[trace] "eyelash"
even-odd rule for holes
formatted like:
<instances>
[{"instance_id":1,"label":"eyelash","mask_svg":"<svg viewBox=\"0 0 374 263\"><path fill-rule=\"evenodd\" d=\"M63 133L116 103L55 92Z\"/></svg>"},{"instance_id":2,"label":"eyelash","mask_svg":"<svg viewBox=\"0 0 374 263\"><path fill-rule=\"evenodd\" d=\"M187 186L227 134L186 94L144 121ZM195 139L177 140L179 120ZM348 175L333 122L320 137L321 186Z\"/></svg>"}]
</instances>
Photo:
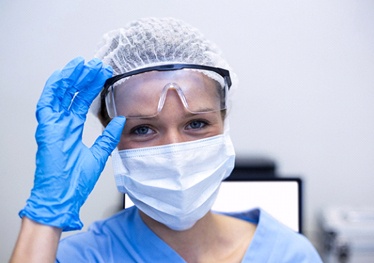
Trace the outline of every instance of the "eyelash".
<instances>
[{"instance_id":1,"label":"eyelash","mask_svg":"<svg viewBox=\"0 0 374 263\"><path fill-rule=\"evenodd\" d=\"M202 129L209 125L209 122L205 120L193 120L189 122L187 126L189 126L193 123L198 123L203 125L202 127L196 128L190 128L193 129Z\"/></svg>"},{"instance_id":2,"label":"eyelash","mask_svg":"<svg viewBox=\"0 0 374 263\"><path fill-rule=\"evenodd\" d=\"M133 128L130 130L130 134L133 134L139 136L143 136L147 135L149 130L152 130L149 126L145 125L140 125L138 126L137 126ZM145 133L139 133L140 129L144 129L145 127L147 130L148 131L144 134Z\"/></svg>"}]
</instances>

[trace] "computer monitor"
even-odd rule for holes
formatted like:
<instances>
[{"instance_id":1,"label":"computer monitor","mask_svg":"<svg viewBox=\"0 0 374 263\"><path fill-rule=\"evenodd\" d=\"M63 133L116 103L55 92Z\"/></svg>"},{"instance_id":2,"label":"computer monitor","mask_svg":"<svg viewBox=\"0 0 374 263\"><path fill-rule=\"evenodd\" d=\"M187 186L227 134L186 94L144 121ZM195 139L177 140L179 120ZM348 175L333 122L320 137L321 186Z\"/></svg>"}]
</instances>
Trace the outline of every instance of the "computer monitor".
<instances>
[{"instance_id":1,"label":"computer monitor","mask_svg":"<svg viewBox=\"0 0 374 263\"><path fill-rule=\"evenodd\" d=\"M226 212L234 212L245 211L254 208L260 207L279 221L296 231L302 233L302 182L300 178L282 178L276 177L265 179L256 178L233 180L223 181L218 196L211 210Z\"/></svg>"},{"instance_id":2,"label":"computer monitor","mask_svg":"<svg viewBox=\"0 0 374 263\"><path fill-rule=\"evenodd\" d=\"M222 182L217 198L212 208L213 211L226 212L238 212L260 207L275 218L292 229L297 232L302 232L302 182L300 178L285 178L275 177L273 178L254 178L227 180ZM125 195L124 202L124 209L133 205L133 203L127 195Z\"/></svg>"}]
</instances>

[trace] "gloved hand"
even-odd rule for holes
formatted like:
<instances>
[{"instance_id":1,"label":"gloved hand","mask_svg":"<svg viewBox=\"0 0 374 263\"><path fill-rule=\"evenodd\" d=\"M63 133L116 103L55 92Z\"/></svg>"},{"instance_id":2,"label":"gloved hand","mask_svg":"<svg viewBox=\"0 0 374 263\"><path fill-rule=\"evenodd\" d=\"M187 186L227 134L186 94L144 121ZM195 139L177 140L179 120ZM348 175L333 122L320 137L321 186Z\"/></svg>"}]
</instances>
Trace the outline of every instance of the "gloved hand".
<instances>
[{"instance_id":1,"label":"gloved hand","mask_svg":"<svg viewBox=\"0 0 374 263\"><path fill-rule=\"evenodd\" d=\"M19 212L21 217L25 216L39 223L61 228L65 231L81 229L83 225L79 218L79 210L92 190L102 171L109 156L118 143L125 121L125 117L117 117L112 120L90 149L82 143L82 134L87 112L91 103L101 90L106 79L112 76L112 71L110 67L104 66L100 60L94 59L85 64L83 58L76 58L66 65L64 69L55 72L48 80L37 105L36 117L39 123L35 135L38 147L36 158L36 169L33 189L24 209Z\"/></svg>"}]
</instances>

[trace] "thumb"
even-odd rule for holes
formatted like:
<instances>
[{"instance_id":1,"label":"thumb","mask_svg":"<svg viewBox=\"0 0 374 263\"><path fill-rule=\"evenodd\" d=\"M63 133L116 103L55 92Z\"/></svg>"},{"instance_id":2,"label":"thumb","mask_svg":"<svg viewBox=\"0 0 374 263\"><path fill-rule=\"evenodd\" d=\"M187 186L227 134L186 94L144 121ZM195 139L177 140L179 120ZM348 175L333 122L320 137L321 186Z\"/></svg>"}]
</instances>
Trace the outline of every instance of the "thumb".
<instances>
[{"instance_id":1,"label":"thumb","mask_svg":"<svg viewBox=\"0 0 374 263\"><path fill-rule=\"evenodd\" d=\"M92 154L94 155L96 159L100 161L103 166L111 153L115 148L119 142L126 120L125 117L120 116L112 119L111 121L104 130L102 134L95 142L91 149Z\"/></svg>"}]
</instances>

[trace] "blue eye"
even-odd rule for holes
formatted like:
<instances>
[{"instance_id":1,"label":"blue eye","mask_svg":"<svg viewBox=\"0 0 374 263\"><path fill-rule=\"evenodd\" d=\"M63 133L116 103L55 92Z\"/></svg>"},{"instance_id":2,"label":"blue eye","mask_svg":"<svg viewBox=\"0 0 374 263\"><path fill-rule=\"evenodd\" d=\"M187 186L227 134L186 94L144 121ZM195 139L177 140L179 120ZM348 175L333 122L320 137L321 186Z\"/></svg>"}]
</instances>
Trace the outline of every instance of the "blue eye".
<instances>
[{"instance_id":1,"label":"blue eye","mask_svg":"<svg viewBox=\"0 0 374 263\"><path fill-rule=\"evenodd\" d=\"M208 123L205 121L197 120L193 120L195 121L191 121L187 126L188 129L201 129L205 127Z\"/></svg>"},{"instance_id":2,"label":"blue eye","mask_svg":"<svg viewBox=\"0 0 374 263\"><path fill-rule=\"evenodd\" d=\"M153 131L152 129L146 126L140 126L133 128L131 131L131 133L138 135L147 135L152 133Z\"/></svg>"}]
</instances>

